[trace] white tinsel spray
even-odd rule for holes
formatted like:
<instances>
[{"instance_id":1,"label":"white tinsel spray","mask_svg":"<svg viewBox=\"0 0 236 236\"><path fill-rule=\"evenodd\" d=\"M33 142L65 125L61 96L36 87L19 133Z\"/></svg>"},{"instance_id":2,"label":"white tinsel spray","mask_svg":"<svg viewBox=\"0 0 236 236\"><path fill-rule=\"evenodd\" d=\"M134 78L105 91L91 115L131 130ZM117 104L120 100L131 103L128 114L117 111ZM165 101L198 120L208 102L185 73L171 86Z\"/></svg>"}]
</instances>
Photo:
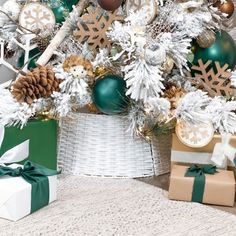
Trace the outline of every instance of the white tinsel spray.
<instances>
[{"instance_id":1,"label":"white tinsel spray","mask_svg":"<svg viewBox=\"0 0 236 236\"><path fill-rule=\"evenodd\" d=\"M236 132L236 116L235 112L236 108L236 101L228 101L228 102L222 97L215 97L211 102L207 108L207 111L211 118L211 120L216 130L217 130L221 133L232 133L232 134Z\"/></svg>"},{"instance_id":2,"label":"white tinsel spray","mask_svg":"<svg viewBox=\"0 0 236 236\"><path fill-rule=\"evenodd\" d=\"M123 68L123 72L125 73L125 77L124 78L126 81L128 89L127 94L127 95L131 95L129 96L136 101L142 100L145 103L147 103L149 98L154 97L159 97L164 87L163 82L162 84L163 79L161 75L162 74L158 67L149 65L144 61L146 60L137 60Z\"/></svg>"},{"instance_id":3,"label":"white tinsel spray","mask_svg":"<svg viewBox=\"0 0 236 236\"><path fill-rule=\"evenodd\" d=\"M210 120L210 115L206 112L206 108L209 104L211 100L211 98L204 92L200 90L197 90L197 91L186 94L179 103L175 113L177 119L180 119L186 122L194 124L199 123L206 122Z\"/></svg>"}]
</instances>

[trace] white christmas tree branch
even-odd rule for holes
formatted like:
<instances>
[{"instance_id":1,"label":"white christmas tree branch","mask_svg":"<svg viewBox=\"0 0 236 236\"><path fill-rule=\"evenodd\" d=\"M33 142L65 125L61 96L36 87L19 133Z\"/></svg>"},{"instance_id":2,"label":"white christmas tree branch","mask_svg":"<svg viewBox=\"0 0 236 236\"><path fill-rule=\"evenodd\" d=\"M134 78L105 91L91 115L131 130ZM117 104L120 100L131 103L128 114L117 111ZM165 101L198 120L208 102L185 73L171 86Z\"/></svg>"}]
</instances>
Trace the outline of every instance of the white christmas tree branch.
<instances>
[{"instance_id":1,"label":"white christmas tree branch","mask_svg":"<svg viewBox=\"0 0 236 236\"><path fill-rule=\"evenodd\" d=\"M37 64L44 66L50 59L54 52L59 46L70 32L71 26L71 22L69 16L66 21L64 23L61 28L55 36L47 48L44 52L40 57L37 62ZM72 11L72 15L76 10L77 14L81 15L84 9L87 5L89 2L89 0L80 0L76 8Z\"/></svg>"}]
</instances>

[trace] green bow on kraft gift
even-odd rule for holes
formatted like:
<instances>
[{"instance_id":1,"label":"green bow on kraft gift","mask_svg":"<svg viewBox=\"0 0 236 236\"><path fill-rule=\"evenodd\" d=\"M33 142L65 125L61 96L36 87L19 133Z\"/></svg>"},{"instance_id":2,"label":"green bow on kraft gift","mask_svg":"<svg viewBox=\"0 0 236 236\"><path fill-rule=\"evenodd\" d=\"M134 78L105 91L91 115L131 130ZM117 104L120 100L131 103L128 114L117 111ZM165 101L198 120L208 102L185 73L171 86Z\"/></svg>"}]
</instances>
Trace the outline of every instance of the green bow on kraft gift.
<instances>
[{"instance_id":1,"label":"green bow on kraft gift","mask_svg":"<svg viewBox=\"0 0 236 236\"><path fill-rule=\"evenodd\" d=\"M209 174L214 175L216 172L217 174L216 166L210 165L204 165L201 167L197 165L193 165L189 167L185 175L185 177L194 177L193 191L192 194L192 202L197 202L202 203L204 194L206 181L205 174Z\"/></svg>"},{"instance_id":2,"label":"green bow on kraft gift","mask_svg":"<svg viewBox=\"0 0 236 236\"><path fill-rule=\"evenodd\" d=\"M49 187L49 181L47 176L51 176L59 174L59 172L54 170L48 169L40 165L33 163L29 161L26 161L23 167L12 168L7 166L0 166L0 177L8 175L8 176L15 177L21 177L30 184L31 184L31 213L32 213L47 205L48 205L50 196Z\"/></svg>"}]
</instances>

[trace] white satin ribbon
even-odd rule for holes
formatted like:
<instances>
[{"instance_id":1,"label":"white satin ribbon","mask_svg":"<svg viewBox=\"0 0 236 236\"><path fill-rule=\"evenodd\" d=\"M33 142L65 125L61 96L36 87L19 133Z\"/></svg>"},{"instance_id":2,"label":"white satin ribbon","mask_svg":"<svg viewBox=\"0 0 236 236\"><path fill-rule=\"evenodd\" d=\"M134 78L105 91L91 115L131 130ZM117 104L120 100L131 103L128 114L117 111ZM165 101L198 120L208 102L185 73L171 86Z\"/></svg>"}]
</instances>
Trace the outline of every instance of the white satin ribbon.
<instances>
[{"instance_id":1,"label":"white satin ribbon","mask_svg":"<svg viewBox=\"0 0 236 236\"><path fill-rule=\"evenodd\" d=\"M217 143L214 148L211 160L213 162L220 168L226 168L227 166L227 161L230 160L234 165L234 160L236 152L236 148L232 147L229 143L232 136L231 134L222 134L221 137L222 140L221 143Z\"/></svg>"},{"instance_id":2,"label":"white satin ribbon","mask_svg":"<svg viewBox=\"0 0 236 236\"><path fill-rule=\"evenodd\" d=\"M0 158L0 165L4 164L8 164L22 161L26 159L29 155L29 140L27 140L18 145L5 152ZM5 134L5 129L4 127L0 125L0 149L2 144Z\"/></svg>"}]
</instances>

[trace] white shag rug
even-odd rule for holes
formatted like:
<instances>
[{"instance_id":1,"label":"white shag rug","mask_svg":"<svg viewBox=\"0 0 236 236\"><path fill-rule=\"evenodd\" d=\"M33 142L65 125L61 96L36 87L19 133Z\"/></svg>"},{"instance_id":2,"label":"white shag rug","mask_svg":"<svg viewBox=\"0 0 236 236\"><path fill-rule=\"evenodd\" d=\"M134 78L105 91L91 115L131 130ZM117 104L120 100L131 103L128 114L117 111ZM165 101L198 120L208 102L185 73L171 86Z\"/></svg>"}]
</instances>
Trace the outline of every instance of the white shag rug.
<instances>
[{"instance_id":1,"label":"white shag rug","mask_svg":"<svg viewBox=\"0 0 236 236\"><path fill-rule=\"evenodd\" d=\"M15 223L4 220L0 220L0 236L35 236L39 235L46 236L144 236L155 236L159 235L174 236L183 236L187 235L196 236L208 235L215 236L227 236L236 235L236 216L199 204L174 201L168 200L166 192L154 186L136 180L118 179L82 178L72 176L59 179L59 188L58 201L31 215Z\"/></svg>"}]
</instances>

